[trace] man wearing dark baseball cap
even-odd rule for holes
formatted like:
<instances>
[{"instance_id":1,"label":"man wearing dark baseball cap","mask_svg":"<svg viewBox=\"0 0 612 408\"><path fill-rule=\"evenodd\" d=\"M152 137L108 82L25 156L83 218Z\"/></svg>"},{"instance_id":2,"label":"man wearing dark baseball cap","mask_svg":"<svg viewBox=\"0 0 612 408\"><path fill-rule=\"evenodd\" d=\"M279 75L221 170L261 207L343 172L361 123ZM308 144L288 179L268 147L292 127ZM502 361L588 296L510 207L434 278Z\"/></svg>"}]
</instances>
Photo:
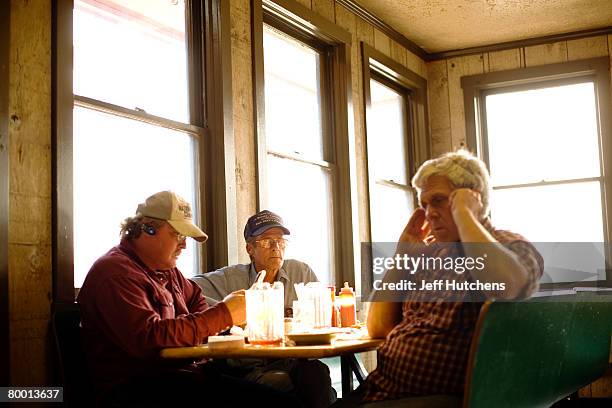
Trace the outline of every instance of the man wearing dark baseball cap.
<instances>
[{"instance_id":1,"label":"man wearing dark baseball cap","mask_svg":"<svg viewBox=\"0 0 612 408\"><path fill-rule=\"evenodd\" d=\"M208 237L193 221L190 204L174 192L162 191L149 197L137 207L136 214L125 219L121 226L121 242L96 261L88 273L77 299L80 307L82 337L95 387L97 406L184 406L202 398L213 406L224 404L241 406L253 401L297 403L294 397L242 380L225 379L211 364L169 363L159 358L159 350L167 347L194 346L206 342L208 337L245 322L246 318L244 292L228 293L221 302L209 306L197 284L185 278L176 266L177 259L186 245L186 237L191 237L201 243Z\"/></svg>"},{"instance_id":2,"label":"man wearing dark baseball cap","mask_svg":"<svg viewBox=\"0 0 612 408\"><path fill-rule=\"evenodd\" d=\"M248 218L244 229L245 247L251 261L249 264L237 264L191 278L200 286L206 296L217 300L222 299L230 292L250 288L255 282L261 270L267 271L263 280L270 282L279 281L283 283L286 315L291 316L292 302L298 298L293 284L319 281L307 263L291 259L284 259L285 250L288 243L289 230L280 216L268 210L263 210ZM332 387L327 366L317 360L307 360L285 359L268 365L262 363L255 365L245 378L284 391L293 391L308 407L326 407L335 401L335 392Z\"/></svg>"},{"instance_id":3,"label":"man wearing dark baseball cap","mask_svg":"<svg viewBox=\"0 0 612 408\"><path fill-rule=\"evenodd\" d=\"M245 248L251 260L250 264L239 264L226 267L205 274L197 275L192 278L202 289L206 296L216 300L220 300L233 291L250 288L255 282L258 275L262 270L266 270L265 281L270 282L279 281L283 283L285 292L285 308L288 315L291 311L292 303L297 297L293 283L318 281L317 277L310 267L306 263L291 259L284 260L285 250L288 244L288 237L290 230L285 226L282 218L270 210L263 210L249 217L244 228Z\"/></svg>"}]
</instances>

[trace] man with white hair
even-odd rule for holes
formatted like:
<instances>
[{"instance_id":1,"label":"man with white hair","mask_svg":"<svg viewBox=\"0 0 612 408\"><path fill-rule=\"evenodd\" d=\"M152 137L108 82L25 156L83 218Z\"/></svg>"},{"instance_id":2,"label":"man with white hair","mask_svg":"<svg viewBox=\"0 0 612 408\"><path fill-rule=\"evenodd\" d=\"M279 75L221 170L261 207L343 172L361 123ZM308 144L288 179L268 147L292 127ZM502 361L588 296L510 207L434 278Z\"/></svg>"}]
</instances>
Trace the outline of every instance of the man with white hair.
<instances>
[{"instance_id":1,"label":"man with white hair","mask_svg":"<svg viewBox=\"0 0 612 408\"><path fill-rule=\"evenodd\" d=\"M475 268L467 272L450 271L451 278L463 282L502 285L505 289L501 291L480 290L478 299L494 298L517 299L529 297L538 287L538 282L543 270L543 261L536 249L523 237L515 233L494 229L489 218L489 175L484 163L466 151L445 154L422 164L411 182L417 191L420 207L415 210L400 237L398 249L409 247L430 248L430 255L437 251L457 249L463 255L487 260L482 269ZM398 405L415 407L460 406L470 342L482 303L481 301L457 301L456 294L440 291L432 297L431 292L407 291L402 302L382 301L375 292L366 324L371 337L387 339L378 350L377 367L357 390L340 403L347 406L384 400L397 400ZM449 271L417 271L430 278L449 277ZM390 271L387 276L391 276L396 271Z\"/></svg>"}]
</instances>

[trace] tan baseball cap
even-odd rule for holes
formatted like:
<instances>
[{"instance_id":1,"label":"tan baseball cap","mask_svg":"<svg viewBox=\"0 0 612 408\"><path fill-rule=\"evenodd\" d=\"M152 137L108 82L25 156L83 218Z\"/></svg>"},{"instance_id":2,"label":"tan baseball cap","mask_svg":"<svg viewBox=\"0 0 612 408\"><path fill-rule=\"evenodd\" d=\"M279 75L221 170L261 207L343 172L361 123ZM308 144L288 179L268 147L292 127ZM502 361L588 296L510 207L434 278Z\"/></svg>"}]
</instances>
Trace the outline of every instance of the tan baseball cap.
<instances>
[{"instance_id":1,"label":"tan baseball cap","mask_svg":"<svg viewBox=\"0 0 612 408\"><path fill-rule=\"evenodd\" d=\"M139 204L136 213L148 217L158 219L165 220L179 233L186 236L194 238L197 242L205 242L208 237L200 228L193 223L192 216L191 207L189 203L175 193L170 191L162 191L148 197L144 203Z\"/></svg>"}]
</instances>

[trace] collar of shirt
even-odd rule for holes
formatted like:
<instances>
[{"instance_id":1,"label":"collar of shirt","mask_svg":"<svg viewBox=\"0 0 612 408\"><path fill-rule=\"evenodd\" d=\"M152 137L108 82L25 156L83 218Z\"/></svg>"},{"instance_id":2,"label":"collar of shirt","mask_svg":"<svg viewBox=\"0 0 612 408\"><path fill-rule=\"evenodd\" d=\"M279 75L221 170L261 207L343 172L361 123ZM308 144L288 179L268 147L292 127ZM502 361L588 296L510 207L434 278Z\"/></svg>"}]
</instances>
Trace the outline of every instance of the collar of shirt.
<instances>
[{"instance_id":1,"label":"collar of shirt","mask_svg":"<svg viewBox=\"0 0 612 408\"><path fill-rule=\"evenodd\" d=\"M282 279L283 284L286 286L289 281L289 277L283 266L285 265L283 264L279 270L276 276L276 281L281 281ZM251 263L249 269L249 287L251 287L255 282L258 273L255 268L254 263Z\"/></svg>"},{"instance_id":2,"label":"collar of shirt","mask_svg":"<svg viewBox=\"0 0 612 408\"><path fill-rule=\"evenodd\" d=\"M155 279L160 283L165 285L170 279L170 270L153 270L148 267L140 258L137 254L130 242L125 240L121 240L119 247L122 251L138 264L145 272Z\"/></svg>"}]
</instances>

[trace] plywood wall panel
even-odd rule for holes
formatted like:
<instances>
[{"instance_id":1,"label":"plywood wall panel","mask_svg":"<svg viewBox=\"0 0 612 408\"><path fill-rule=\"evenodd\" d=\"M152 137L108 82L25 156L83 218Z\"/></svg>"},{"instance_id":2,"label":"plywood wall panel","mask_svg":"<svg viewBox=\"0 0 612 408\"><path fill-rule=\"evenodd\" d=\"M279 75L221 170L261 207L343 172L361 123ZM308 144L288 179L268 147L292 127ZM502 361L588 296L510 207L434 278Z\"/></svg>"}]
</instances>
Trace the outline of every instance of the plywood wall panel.
<instances>
[{"instance_id":1,"label":"plywood wall panel","mask_svg":"<svg viewBox=\"0 0 612 408\"><path fill-rule=\"evenodd\" d=\"M607 36L597 36L595 37L589 37L581 39L567 41L567 52L569 61L583 59L605 56L608 56L608 49Z\"/></svg>"},{"instance_id":2,"label":"plywood wall panel","mask_svg":"<svg viewBox=\"0 0 612 408\"><path fill-rule=\"evenodd\" d=\"M484 56L481 54L454 58L447 60L448 81L449 93L449 105L451 129L451 148L455 150L461 147L465 146L465 140L466 136L463 91L461 87L461 77L468 75L480 74L484 72L483 62Z\"/></svg>"},{"instance_id":3,"label":"plywood wall panel","mask_svg":"<svg viewBox=\"0 0 612 408\"><path fill-rule=\"evenodd\" d=\"M335 17L334 0L312 0L312 10L318 14L324 17L331 22L335 22Z\"/></svg>"},{"instance_id":4,"label":"plywood wall panel","mask_svg":"<svg viewBox=\"0 0 612 408\"><path fill-rule=\"evenodd\" d=\"M11 158L10 169L10 189L12 194L22 194L27 196L44 197L51 197L51 157L50 134L47 143L40 141L43 143L22 142L21 137L27 139L32 137L33 133L27 133L27 136L20 132L13 132L9 149L9 153ZM27 127L31 129L40 129L45 123L37 123ZM50 130L50 118L43 119L39 117L43 122L47 122L46 125ZM33 118L31 122L39 122ZM50 98L46 98L46 100L50 102ZM32 98L33 101L38 98Z\"/></svg>"},{"instance_id":5,"label":"plywood wall panel","mask_svg":"<svg viewBox=\"0 0 612 408\"><path fill-rule=\"evenodd\" d=\"M12 243L24 245L32 245L45 244L51 242L51 220L50 216L51 208L51 198L14 193L13 192L12 197L13 202L12 211L9 215L9 234ZM32 228L35 224L36 228Z\"/></svg>"},{"instance_id":6,"label":"plywood wall panel","mask_svg":"<svg viewBox=\"0 0 612 408\"><path fill-rule=\"evenodd\" d=\"M430 124L432 129L439 129L450 128L449 93L448 83L447 64L445 60L432 62L428 66L428 90L429 110Z\"/></svg>"},{"instance_id":7,"label":"plywood wall panel","mask_svg":"<svg viewBox=\"0 0 612 408\"><path fill-rule=\"evenodd\" d=\"M46 360L49 354L48 349L49 346L46 338L23 338L11 344L11 356L13 360L19 361L19 365L27 369L11 372L11 382L15 385L40 386L49 386L49 381L47 378L47 370L45 366L41 366L41 362ZM33 320L28 323L34 326L38 326L44 323L49 324L45 321L41 320ZM39 406L43 406L42 402Z\"/></svg>"},{"instance_id":8,"label":"plywood wall panel","mask_svg":"<svg viewBox=\"0 0 612 408\"><path fill-rule=\"evenodd\" d=\"M251 46L250 5L250 0L231 0L230 5L230 29L232 46L240 49L244 51L249 50Z\"/></svg>"},{"instance_id":9,"label":"plywood wall panel","mask_svg":"<svg viewBox=\"0 0 612 408\"><path fill-rule=\"evenodd\" d=\"M236 199L237 213L237 229L236 234L238 245L238 262L249 263L249 259L248 255L244 249L244 241L243 230L247 220L250 216L256 212L257 181L255 157L254 155L255 149L254 134L252 120L247 119L234 115L234 132L236 141L235 148L236 160L235 164L237 200Z\"/></svg>"},{"instance_id":10,"label":"plywood wall panel","mask_svg":"<svg viewBox=\"0 0 612 408\"><path fill-rule=\"evenodd\" d=\"M406 55L406 67L419 75L427 80L428 71L427 64L421 58L407 50Z\"/></svg>"},{"instance_id":11,"label":"plywood wall panel","mask_svg":"<svg viewBox=\"0 0 612 408\"><path fill-rule=\"evenodd\" d=\"M379 51L390 57L391 57L391 51L390 38L384 33L378 29L374 28L374 47Z\"/></svg>"},{"instance_id":12,"label":"plywood wall panel","mask_svg":"<svg viewBox=\"0 0 612 408\"><path fill-rule=\"evenodd\" d=\"M487 54L487 62L485 65L485 72L493 72L514 69L521 68L521 49L517 49L503 50L501 51L491 52Z\"/></svg>"},{"instance_id":13,"label":"plywood wall panel","mask_svg":"<svg viewBox=\"0 0 612 408\"><path fill-rule=\"evenodd\" d=\"M11 273L9 277L9 291L19 298L13 299L11 317L15 327L20 327L20 320L27 320L33 318L49 317L48 307L50 300L50 281L49 267L51 260L51 247L49 243L29 244L18 244L10 242L9 247L9 266ZM25 293L37 293L41 296L25 296ZM35 327L31 330L46 330L45 328Z\"/></svg>"},{"instance_id":14,"label":"plywood wall panel","mask_svg":"<svg viewBox=\"0 0 612 408\"><path fill-rule=\"evenodd\" d=\"M11 36L9 66L9 113L12 118L9 123L9 168L10 174L9 197L9 287L11 379L14 384L27 385L44 385L48 365L46 348L51 298L51 238L50 234L51 212L50 200L51 192L51 3L45 0L35 1L16 0L11 2Z\"/></svg>"},{"instance_id":15,"label":"plywood wall panel","mask_svg":"<svg viewBox=\"0 0 612 408\"><path fill-rule=\"evenodd\" d=\"M567 43L564 41L527 47L524 48L525 56L525 66L527 67L547 64L563 62L567 61Z\"/></svg>"},{"instance_id":16,"label":"plywood wall panel","mask_svg":"<svg viewBox=\"0 0 612 408\"><path fill-rule=\"evenodd\" d=\"M234 110L234 114L244 119L251 119L253 116L253 101L251 55L249 50L245 51L232 47L232 60L236 60L232 67L233 104Z\"/></svg>"},{"instance_id":17,"label":"plywood wall panel","mask_svg":"<svg viewBox=\"0 0 612 408\"><path fill-rule=\"evenodd\" d=\"M390 54L391 58L400 64L405 67L407 66L406 60L407 50L402 45L395 41L391 39L390 42Z\"/></svg>"},{"instance_id":18,"label":"plywood wall panel","mask_svg":"<svg viewBox=\"0 0 612 408\"><path fill-rule=\"evenodd\" d=\"M374 27L367 22L361 18L356 16L355 19L356 20L357 36L359 40L364 42L373 47L375 47L374 34Z\"/></svg>"},{"instance_id":19,"label":"plywood wall panel","mask_svg":"<svg viewBox=\"0 0 612 408\"><path fill-rule=\"evenodd\" d=\"M358 25L358 21L363 21L352 13L340 5L336 4L336 11L335 15L337 24L351 33L352 40L351 49L351 81L354 134L356 165L355 171L356 175L357 193L357 197L367 197L367 180L365 134L364 102L363 91L363 71L362 66L361 43L365 36L372 36L372 31L361 27L361 33L364 37L360 37ZM358 213L359 240L364 241L370 240L367 232L369 228L367 200L359 198L357 207Z\"/></svg>"},{"instance_id":20,"label":"plywood wall panel","mask_svg":"<svg viewBox=\"0 0 612 408\"><path fill-rule=\"evenodd\" d=\"M449 152L453 150L451 144L451 131L450 127L448 128L431 130L431 151L432 157L436 157L444 153Z\"/></svg>"},{"instance_id":21,"label":"plywood wall panel","mask_svg":"<svg viewBox=\"0 0 612 408\"><path fill-rule=\"evenodd\" d=\"M233 120L235 147L235 161L236 205L237 223L235 232L238 244L238 259L242 262L248 262L248 256L243 249L242 245L244 241L243 232L244 225L249 216L256 212L257 183L256 174L254 127L253 81L252 76L251 23L250 0L232 0L230 9L231 31L232 35L231 46L232 62Z\"/></svg>"},{"instance_id":22,"label":"plywood wall panel","mask_svg":"<svg viewBox=\"0 0 612 408\"><path fill-rule=\"evenodd\" d=\"M357 38L356 19L354 14L344 7L337 3L335 3L335 8L334 13L335 19L335 23L350 33L353 39Z\"/></svg>"},{"instance_id":23,"label":"plywood wall panel","mask_svg":"<svg viewBox=\"0 0 612 408\"><path fill-rule=\"evenodd\" d=\"M312 8L312 1L310 0L294 0L301 4L310 9Z\"/></svg>"}]
</instances>

